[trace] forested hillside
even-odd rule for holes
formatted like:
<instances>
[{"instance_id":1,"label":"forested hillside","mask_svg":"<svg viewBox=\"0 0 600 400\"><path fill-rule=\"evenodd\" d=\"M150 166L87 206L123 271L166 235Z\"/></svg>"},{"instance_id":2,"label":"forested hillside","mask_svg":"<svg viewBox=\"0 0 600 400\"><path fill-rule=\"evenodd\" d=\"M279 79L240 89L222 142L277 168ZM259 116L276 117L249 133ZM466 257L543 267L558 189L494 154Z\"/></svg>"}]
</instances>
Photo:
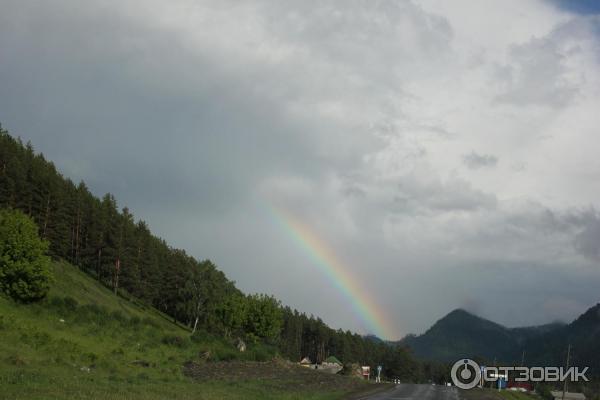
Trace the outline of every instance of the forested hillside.
<instances>
[{"instance_id":1,"label":"forested hillside","mask_svg":"<svg viewBox=\"0 0 600 400\"><path fill-rule=\"evenodd\" d=\"M265 295L244 295L210 260L198 261L183 250L170 247L166 241L153 235L144 221L135 219L128 207L119 208L114 195L106 194L100 199L94 196L83 182L75 183L63 175L41 154L36 153L30 143L24 144L0 128L0 207L22 210L38 224L41 237L50 243L50 255L55 259L63 259L74 265L120 296L135 299L159 310L193 331L198 330L232 339L239 337L252 342L262 342L276 346L285 357L297 361L306 356L318 362L333 354L345 363L359 363L368 365L383 364L386 375L415 380L429 379L436 367L416 363L405 348L367 339L358 334L332 329L319 319L282 306L275 298Z\"/></svg>"},{"instance_id":2,"label":"forested hillside","mask_svg":"<svg viewBox=\"0 0 600 400\"><path fill-rule=\"evenodd\" d=\"M530 363L537 365L561 365L565 362L568 345L571 345L570 358L570 364L583 367L590 367L590 373L596 377L600 376L600 327L600 304L596 304L585 312L571 323L534 338L530 338L522 344L529 354L528 358Z\"/></svg>"},{"instance_id":3,"label":"forested hillside","mask_svg":"<svg viewBox=\"0 0 600 400\"><path fill-rule=\"evenodd\" d=\"M343 398L349 393L374 390L372 386L347 376L333 376L304 368L279 358L275 347L260 343L249 343L245 352L239 352L232 341L220 336L198 331L194 335L153 308L137 301L115 296L114 292L67 262L51 262L50 269L55 278L46 299L24 304L0 295L0 400L57 400L70 399L151 400L168 399L191 400L278 400L291 399L333 400Z\"/></svg>"},{"instance_id":4,"label":"forested hillside","mask_svg":"<svg viewBox=\"0 0 600 400\"><path fill-rule=\"evenodd\" d=\"M482 357L488 360L493 360L496 356L500 362L512 360L513 356L519 351L515 340L508 329L496 323L478 317L463 310L459 309L451 312L439 320L421 336L407 336L403 342L414 350L416 355L425 359L441 360L452 362L465 357L475 358Z\"/></svg>"},{"instance_id":5,"label":"forested hillside","mask_svg":"<svg viewBox=\"0 0 600 400\"><path fill-rule=\"evenodd\" d=\"M508 328L460 309L451 312L439 320L423 334L418 336L409 335L400 342L410 347L419 359L453 362L466 356L488 364L495 362L506 365L519 365L523 363L530 366L557 366L566 365L567 349L571 345L570 366L590 367L589 374L595 376L600 375L600 365L598 359L600 352L600 303L589 309L570 324L555 323L538 326L517 328Z\"/></svg>"},{"instance_id":6,"label":"forested hillside","mask_svg":"<svg viewBox=\"0 0 600 400\"><path fill-rule=\"evenodd\" d=\"M557 323L538 326L519 328L507 328L499 324L477 316L461 309L456 309L439 320L423 334L418 336L409 335L400 342L411 348L419 358L433 360L453 362L461 358L468 357L483 360L489 363L495 360L501 363L511 363L520 362L524 350L530 347L529 343L533 343L547 333L559 330L564 326Z\"/></svg>"},{"instance_id":7,"label":"forested hillside","mask_svg":"<svg viewBox=\"0 0 600 400\"><path fill-rule=\"evenodd\" d=\"M101 199L94 197L83 182L76 184L61 175L52 163L46 160L42 154L36 154L31 144L24 145L4 131L0 132L0 206L19 209L34 219L40 229L40 236L50 242L50 255L54 258L62 258L77 266L117 292L121 289L145 302L170 315L175 319L191 325L197 320L205 327L225 329L225 320L217 318L228 298L233 298L241 294L217 267L209 261L198 261L187 255L185 251L169 247L165 241L153 235L144 221L136 221L130 211L125 207L119 210L114 196L107 194Z\"/></svg>"}]
</instances>

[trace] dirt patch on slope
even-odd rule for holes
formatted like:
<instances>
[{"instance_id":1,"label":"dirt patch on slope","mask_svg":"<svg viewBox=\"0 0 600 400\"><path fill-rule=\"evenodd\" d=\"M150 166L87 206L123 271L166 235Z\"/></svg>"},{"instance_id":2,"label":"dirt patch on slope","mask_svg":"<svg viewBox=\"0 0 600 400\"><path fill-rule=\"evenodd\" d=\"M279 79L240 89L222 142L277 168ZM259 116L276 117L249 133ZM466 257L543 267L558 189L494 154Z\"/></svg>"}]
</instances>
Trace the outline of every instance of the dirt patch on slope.
<instances>
[{"instance_id":1,"label":"dirt patch on slope","mask_svg":"<svg viewBox=\"0 0 600 400\"><path fill-rule=\"evenodd\" d=\"M353 392L371 388L372 385L356 378L321 372L309 369L288 361L279 360L264 362L243 362L239 361L225 362L188 362L184 364L184 374L199 381L222 380L229 381L252 380L259 380L272 387L288 387L292 384L299 389L321 389L325 391L342 391Z\"/></svg>"}]
</instances>

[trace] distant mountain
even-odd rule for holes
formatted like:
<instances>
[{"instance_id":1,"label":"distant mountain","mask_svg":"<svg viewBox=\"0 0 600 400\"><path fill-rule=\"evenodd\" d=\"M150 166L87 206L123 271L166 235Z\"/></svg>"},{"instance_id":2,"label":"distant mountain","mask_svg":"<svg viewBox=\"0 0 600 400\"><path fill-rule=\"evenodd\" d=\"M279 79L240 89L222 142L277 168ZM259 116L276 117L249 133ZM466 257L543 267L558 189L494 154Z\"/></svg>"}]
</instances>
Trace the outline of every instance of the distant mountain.
<instances>
[{"instance_id":1,"label":"distant mountain","mask_svg":"<svg viewBox=\"0 0 600 400\"><path fill-rule=\"evenodd\" d=\"M377 343L384 343L384 340L377 336L373 334L367 334L362 337L366 340L368 340Z\"/></svg>"},{"instance_id":2,"label":"distant mountain","mask_svg":"<svg viewBox=\"0 0 600 400\"><path fill-rule=\"evenodd\" d=\"M546 334L566 326L566 324L561 322L554 322L552 323L536 326L527 327L509 328L519 343L525 343L527 340L538 337L540 335Z\"/></svg>"},{"instance_id":3,"label":"distant mountain","mask_svg":"<svg viewBox=\"0 0 600 400\"><path fill-rule=\"evenodd\" d=\"M495 359L499 362L513 362L520 360L522 352L527 343L535 342L538 337L546 335L563 328L563 324L551 324L539 326L522 328L507 328L501 325L470 313L462 309L458 309L451 312L437 322L423 334L418 336L411 335L404 338L400 343L411 348L414 354L421 359L451 362L467 357L489 362Z\"/></svg>"},{"instance_id":4,"label":"distant mountain","mask_svg":"<svg viewBox=\"0 0 600 400\"><path fill-rule=\"evenodd\" d=\"M573 365L590 366L600 376L600 304L597 304L588 310L572 323L568 325L566 331L568 343L572 344Z\"/></svg>"},{"instance_id":5,"label":"distant mountain","mask_svg":"<svg viewBox=\"0 0 600 400\"><path fill-rule=\"evenodd\" d=\"M527 354L528 364L535 365L564 365L568 346L571 345L571 365L591 367L595 374L600 373L600 303L591 308L571 323L537 337L527 339L524 344Z\"/></svg>"},{"instance_id":6,"label":"distant mountain","mask_svg":"<svg viewBox=\"0 0 600 400\"><path fill-rule=\"evenodd\" d=\"M516 328L508 328L460 309L455 310L436 322L432 327L420 336L408 335L398 343L409 347L418 358L446 362L453 362L461 358L472 358L482 362L490 363L495 359L500 363L519 365L524 354L525 365L534 366L561 366L565 364L567 349L571 344L570 366L590 367L590 375L600 376L600 303L589 309L579 317L569 324L553 323L539 326Z\"/></svg>"}]
</instances>

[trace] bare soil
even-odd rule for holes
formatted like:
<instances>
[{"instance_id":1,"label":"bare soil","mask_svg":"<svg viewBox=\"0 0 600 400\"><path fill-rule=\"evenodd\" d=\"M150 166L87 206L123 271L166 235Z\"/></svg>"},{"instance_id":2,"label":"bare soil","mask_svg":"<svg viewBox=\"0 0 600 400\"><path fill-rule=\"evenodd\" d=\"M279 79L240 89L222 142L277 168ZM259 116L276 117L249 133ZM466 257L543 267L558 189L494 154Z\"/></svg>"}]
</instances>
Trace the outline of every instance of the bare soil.
<instances>
[{"instance_id":1,"label":"bare soil","mask_svg":"<svg viewBox=\"0 0 600 400\"><path fill-rule=\"evenodd\" d=\"M373 390L374 385L357 378L322 372L309 369L288 361L276 359L268 362L244 362L240 361L224 362L188 362L184 364L184 374L199 381L222 380L222 381L261 380L265 385L275 388L294 386L300 391L317 389L326 392L340 392L355 393Z\"/></svg>"}]
</instances>

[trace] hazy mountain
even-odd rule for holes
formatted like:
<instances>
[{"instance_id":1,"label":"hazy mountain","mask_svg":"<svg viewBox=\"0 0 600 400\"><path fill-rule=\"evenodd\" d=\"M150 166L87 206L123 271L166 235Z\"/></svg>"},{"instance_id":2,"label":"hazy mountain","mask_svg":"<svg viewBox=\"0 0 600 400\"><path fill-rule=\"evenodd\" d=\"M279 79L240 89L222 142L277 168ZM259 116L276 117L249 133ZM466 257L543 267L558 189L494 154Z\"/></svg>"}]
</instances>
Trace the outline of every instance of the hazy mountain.
<instances>
[{"instance_id":1,"label":"hazy mountain","mask_svg":"<svg viewBox=\"0 0 600 400\"><path fill-rule=\"evenodd\" d=\"M530 327L508 328L460 309L455 310L439 320L421 336L409 335L398 343L409 346L415 355L421 359L451 362L466 357L489 363L495 359L500 363L520 365L523 355L526 366L561 366L565 364L568 346L571 344L570 365L591 368L590 374L596 375L600 374L600 303L589 309L570 324L556 323Z\"/></svg>"},{"instance_id":2,"label":"hazy mountain","mask_svg":"<svg viewBox=\"0 0 600 400\"><path fill-rule=\"evenodd\" d=\"M564 365L568 346L571 345L570 365L587 366L598 372L600 365L600 303L588 310L571 323L537 337L527 339L524 344L525 351L530 355L526 357L531 365Z\"/></svg>"},{"instance_id":3,"label":"hazy mountain","mask_svg":"<svg viewBox=\"0 0 600 400\"><path fill-rule=\"evenodd\" d=\"M428 330L423 334L418 336L412 335L406 337L400 343L409 346L417 357L424 359L450 362L466 357L484 360L488 362L495 359L499 362L513 362L520 359L523 351L527 343L533 342L538 338L561 329L565 326L558 323L532 327L516 328L508 328L486 319L477 316L461 309L456 309L439 320Z\"/></svg>"},{"instance_id":4,"label":"hazy mountain","mask_svg":"<svg viewBox=\"0 0 600 400\"><path fill-rule=\"evenodd\" d=\"M372 334L367 334L362 337L366 340L368 340L377 343L384 343L385 341L376 335Z\"/></svg>"}]
</instances>

